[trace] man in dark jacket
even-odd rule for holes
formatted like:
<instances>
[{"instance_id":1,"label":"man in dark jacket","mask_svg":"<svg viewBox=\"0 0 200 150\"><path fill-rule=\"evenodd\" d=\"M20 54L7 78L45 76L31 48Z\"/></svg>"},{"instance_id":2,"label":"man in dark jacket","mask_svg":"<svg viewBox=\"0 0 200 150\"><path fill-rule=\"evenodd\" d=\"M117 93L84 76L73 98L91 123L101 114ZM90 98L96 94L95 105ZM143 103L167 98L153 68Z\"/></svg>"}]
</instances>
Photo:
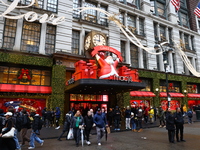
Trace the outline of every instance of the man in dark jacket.
<instances>
[{"instance_id":1,"label":"man in dark jacket","mask_svg":"<svg viewBox=\"0 0 200 150\"><path fill-rule=\"evenodd\" d=\"M166 128L168 131L168 138L170 143L174 143L175 129L175 122L173 114L172 115L171 111L169 107L166 113Z\"/></svg>"},{"instance_id":2,"label":"man in dark jacket","mask_svg":"<svg viewBox=\"0 0 200 150\"><path fill-rule=\"evenodd\" d=\"M61 134L58 138L57 140L62 141L61 139L65 132L67 132L67 134L68 136L68 134L70 127L71 118L71 114L67 113L65 117L65 120L62 133ZM66 137L67 140L67 136Z\"/></svg>"},{"instance_id":3,"label":"man in dark jacket","mask_svg":"<svg viewBox=\"0 0 200 150\"><path fill-rule=\"evenodd\" d=\"M30 142L30 139L26 136L27 132L27 131L30 127L31 126L29 117L26 111L27 110L22 110L22 115L21 119L22 117L21 130L22 144L22 146L25 145L25 141Z\"/></svg>"},{"instance_id":4,"label":"man in dark jacket","mask_svg":"<svg viewBox=\"0 0 200 150\"><path fill-rule=\"evenodd\" d=\"M87 114L84 118L85 128L86 143L88 145L92 144L91 143L89 140L89 138L90 132L94 123L93 119L92 114L89 110Z\"/></svg>"},{"instance_id":5,"label":"man in dark jacket","mask_svg":"<svg viewBox=\"0 0 200 150\"><path fill-rule=\"evenodd\" d=\"M47 112L47 108L45 106L44 109L42 111L42 119L44 123L44 128L46 126L46 122Z\"/></svg>"},{"instance_id":6,"label":"man in dark jacket","mask_svg":"<svg viewBox=\"0 0 200 150\"><path fill-rule=\"evenodd\" d=\"M176 136L177 142L181 142L179 141L185 142L184 138L183 140L183 136L184 122L184 118L180 108L178 107L176 110L175 115L174 113L176 128ZM179 137L179 130L180 132L180 140Z\"/></svg>"},{"instance_id":7,"label":"man in dark jacket","mask_svg":"<svg viewBox=\"0 0 200 150\"><path fill-rule=\"evenodd\" d=\"M32 123L32 131L30 139L30 147L27 148L30 149L35 149L35 144L34 142L36 141L41 144L41 146L43 145L44 141L45 140L41 140L37 135L41 134L40 133L41 125L41 121L42 121L40 116L38 115L40 114L35 114L34 119Z\"/></svg>"},{"instance_id":8,"label":"man in dark jacket","mask_svg":"<svg viewBox=\"0 0 200 150\"><path fill-rule=\"evenodd\" d=\"M119 125L120 123L121 111L120 111L118 106L116 106L116 107L113 114L114 114L114 120L115 126L115 130L119 130L118 131L120 130Z\"/></svg>"},{"instance_id":9,"label":"man in dark jacket","mask_svg":"<svg viewBox=\"0 0 200 150\"><path fill-rule=\"evenodd\" d=\"M99 147L101 144L101 139L104 135L105 130L105 126L108 126L106 119L107 118L103 115L102 115L100 107L99 109L98 107L97 112L94 117L94 122L96 125L97 136L97 140Z\"/></svg>"}]
</instances>

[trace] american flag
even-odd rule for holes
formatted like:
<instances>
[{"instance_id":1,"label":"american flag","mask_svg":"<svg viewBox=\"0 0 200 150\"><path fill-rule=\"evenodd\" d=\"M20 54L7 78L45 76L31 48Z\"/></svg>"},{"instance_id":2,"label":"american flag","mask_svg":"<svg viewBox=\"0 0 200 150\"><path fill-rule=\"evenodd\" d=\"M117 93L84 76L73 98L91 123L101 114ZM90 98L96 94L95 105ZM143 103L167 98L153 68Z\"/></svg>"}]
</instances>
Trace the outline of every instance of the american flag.
<instances>
[{"instance_id":1,"label":"american flag","mask_svg":"<svg viewBox=\"0 0 200 150\"><path fill-rule=\"evenodd\" d=\"M171 0L171 2L174 6L177 12L180 8L180 0Z\"/></svg>"},{"instance_id":2,"label":"american flag","mask_svg":"<svg viewBox=\"0 0 200 150\"><path fill-rule=\"evenodd\" d=\"M200 2L199 2L197 7L195 8L194 13L196 15L199 17L200 17Z\"/></svg>"}]
</instances>

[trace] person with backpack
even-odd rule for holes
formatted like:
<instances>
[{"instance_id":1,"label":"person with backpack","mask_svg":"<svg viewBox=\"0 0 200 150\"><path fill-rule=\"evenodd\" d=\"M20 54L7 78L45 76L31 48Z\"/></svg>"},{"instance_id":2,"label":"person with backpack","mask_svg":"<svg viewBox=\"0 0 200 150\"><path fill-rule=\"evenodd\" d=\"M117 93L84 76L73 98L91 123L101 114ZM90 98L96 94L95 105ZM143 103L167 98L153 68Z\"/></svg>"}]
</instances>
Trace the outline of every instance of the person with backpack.
<instances>
[{"instance_id":1,"label":"person with backpack","mask_svg":"<svg viewBox=\"0 0 200 150\"><path fill-rule=\"evenodd\" d=\"M21 131L22 142L21 146L24 146L25 145L25 141L30 142L30 140L27 136L27 130L31 128L31 122L28 115L26 110L22 110L22 115L21 119L22 117Z\"/></svg>"},{"instance_id":2,"label":"person with backpack","mask_svg":"<svg viewBox=\"0 0 200 150\"><path fill-rule=\"evenodd\" d=\"M192 109L189 109L188 113L187 111L188 120L188 124L192 124L192 120L193 114Z\"/></svg>"},{"instance_id":3,"label":"person with backpack","mask_svg":"<svg viewBox=\"0 0 200 150\"><path fill-rule=\"evenodd\" d=\"M35 141L38 142L42 147L44 143L44 140L42 140L36 135L40 135L40 131L42 128L43 122L40 116L38 115L40 114L35 114L34 119L32 123L32 132L30 138L30 147L27 148L30 149L35 149Z\"/></svg>"},{"instance_id":4,"label":"person with backpack","mask_svg":"<svg viewBox=\"0 0 200 150\"><path fill-rule=\"evenodd\" d=\"M67 132L66 139L67 141L67 136L70 128L71 116L71 114L67 113L65 117L65 120L62 133L61 134L58 138L57 140L59 141L63 141L61 139L65 132Z\"/></svg>"}]
</instances>

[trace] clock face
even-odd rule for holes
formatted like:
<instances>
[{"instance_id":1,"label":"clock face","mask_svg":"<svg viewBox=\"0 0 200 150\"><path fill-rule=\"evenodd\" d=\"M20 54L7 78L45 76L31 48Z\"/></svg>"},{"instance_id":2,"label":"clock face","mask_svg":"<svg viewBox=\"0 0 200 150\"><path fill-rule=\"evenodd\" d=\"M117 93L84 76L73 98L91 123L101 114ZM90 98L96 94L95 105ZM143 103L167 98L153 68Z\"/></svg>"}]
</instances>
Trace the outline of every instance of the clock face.
<instances>
[{"instance_id":1,"label":"clock face","mask_svg":"<svg viewBox=\"0 0 200 150\"><path fill-rule=\"evenodd\" d=\"M91 36L88 36L85 41L85 47L84 45L86 51L87 50L88 50L90 46L91 42Z\"/></svg>"},{"instance_id":2,"label":"clock face","mask_svg":"<svg viewBox=\"0 0 200 150\"><path fill-rule=\"evenodd\" d=\"M95 46L106 45L106 41L104 36L100 34L97 34L93 36L93 43Z\"/></svg>"}]
</instances>

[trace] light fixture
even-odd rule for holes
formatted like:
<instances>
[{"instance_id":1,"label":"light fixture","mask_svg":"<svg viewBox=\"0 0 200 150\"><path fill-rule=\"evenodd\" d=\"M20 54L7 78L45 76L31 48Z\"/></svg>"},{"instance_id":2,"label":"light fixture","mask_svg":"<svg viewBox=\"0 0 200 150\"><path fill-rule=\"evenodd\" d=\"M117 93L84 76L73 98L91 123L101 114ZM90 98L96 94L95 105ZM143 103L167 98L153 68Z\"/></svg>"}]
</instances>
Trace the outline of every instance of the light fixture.
<instances>
[{"instance_id":1,"label":"light fixture","mask_svg":"<svg viewBox=\"0 0 200 150\"><path fill-rule=\"evenodd\" d=\"M184 90L184 93L187 93L187 90Z\"/></svg>"},{"instance_id":2,"label":"light fixture","mask_svg":"<svg viewBox=\"0 0 200 150\"><path fill-rule=\"evenodd\" d=\"M158 92L159 90L160 89L156 88L155 91Z\"/></svg>"}]
</instances>

